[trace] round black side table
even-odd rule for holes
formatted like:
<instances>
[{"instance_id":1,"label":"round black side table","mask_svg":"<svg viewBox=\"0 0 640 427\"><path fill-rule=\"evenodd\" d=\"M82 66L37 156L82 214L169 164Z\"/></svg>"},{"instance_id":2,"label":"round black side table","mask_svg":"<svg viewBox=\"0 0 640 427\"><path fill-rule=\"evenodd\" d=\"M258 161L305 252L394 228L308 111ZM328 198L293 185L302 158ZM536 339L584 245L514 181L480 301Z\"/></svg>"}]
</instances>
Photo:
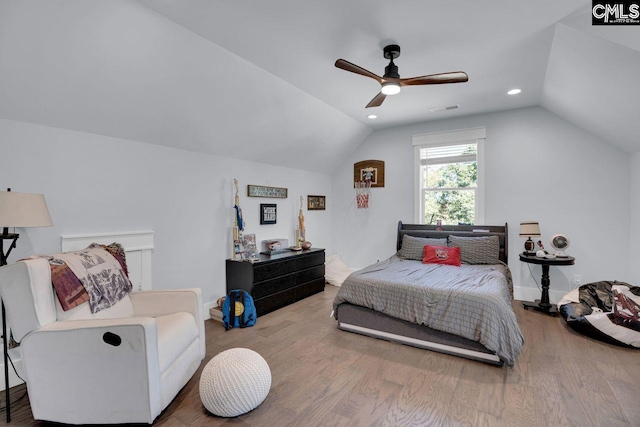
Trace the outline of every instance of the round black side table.
<instances>
[{"instance_id":1,"label":"round black side table","mask_svg":"<svg viewBox=\"0 0 640 427\"><path fill-rule=\"evenodd\" d=\"M523 302L523 307L527 309L531 308L548 314L554 316L558 313L556 305L550 303L549 296L550 279L549 278L549 266L561 266L574 265L576 259L570 256L564 257L547 258L535 256L531 256L521 253L519 257L522 262L533 264L537 264L542 266L542 281L541 279L542 292L541 299L534 302Z\"/></svg>"}]
</instances>

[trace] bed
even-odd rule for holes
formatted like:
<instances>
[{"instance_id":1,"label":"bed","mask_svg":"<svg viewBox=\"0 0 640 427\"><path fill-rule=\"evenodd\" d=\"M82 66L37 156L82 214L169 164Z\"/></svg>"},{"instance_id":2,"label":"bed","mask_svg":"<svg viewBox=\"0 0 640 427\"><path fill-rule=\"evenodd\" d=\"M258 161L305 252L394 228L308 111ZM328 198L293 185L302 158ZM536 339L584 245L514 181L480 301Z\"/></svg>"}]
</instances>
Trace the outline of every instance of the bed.
<instances>
[{"instance_id":1,"label":"bed","mask_svg":"<svg viewBox=\"0 0 640 427\"><path fill-rule=\"evenodd\" d=\"M508 266L508 226L443 226L443 230L436 230L434 225L399 224L397 234L397 255L353 273L344 282L334 300L334 313L339 329L501 366L506 363L512 367L524 341L512 308L513 290L511 276ZM429 244L449 242L451 246L460 246L463 264L459 266L424 264L411 251L421 251L425 241ZM465 264L465 255L469 262L480 260L482 264ZM493 242L488 246L479 242ZM481 251L490 247L486 254Z\"/></svg>"}]
</instances>

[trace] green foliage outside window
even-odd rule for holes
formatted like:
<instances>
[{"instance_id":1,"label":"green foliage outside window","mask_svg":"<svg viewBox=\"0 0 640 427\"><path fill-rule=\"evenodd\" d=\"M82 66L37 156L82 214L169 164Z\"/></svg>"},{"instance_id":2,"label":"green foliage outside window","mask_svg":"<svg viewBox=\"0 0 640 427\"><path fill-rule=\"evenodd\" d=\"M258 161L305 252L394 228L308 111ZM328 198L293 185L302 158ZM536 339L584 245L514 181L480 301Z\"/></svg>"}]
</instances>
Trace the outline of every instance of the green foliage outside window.
<instances>
[{"instance_id":1,"label":"green foliage outside window","mask_svg":"<svg viewBox=\"0 0 640 427\"><path fill-rule=\"evenodd\" d=\"M477 185L477 162L466 162L462 163L456 163L429 165L426 176L425 209L425 224L435 224L437 220L441 219L443 224L473 224L475 219L475 193L474 189Z\"/></svg>"}]
</instances>

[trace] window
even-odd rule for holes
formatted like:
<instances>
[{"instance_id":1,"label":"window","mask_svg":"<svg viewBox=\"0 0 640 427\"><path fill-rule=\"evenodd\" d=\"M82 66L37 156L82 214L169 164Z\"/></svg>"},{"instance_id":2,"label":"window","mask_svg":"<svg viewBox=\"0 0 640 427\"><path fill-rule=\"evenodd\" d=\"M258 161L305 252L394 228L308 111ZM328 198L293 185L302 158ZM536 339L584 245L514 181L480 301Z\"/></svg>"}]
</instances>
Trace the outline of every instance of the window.
<instances>
[{"instance_id":1,"label":"window","mask_svg":"<svg viewBox=\"0 0 640 427\"><path fill-rule=\"evenodd\" d=\"M485 135L485 128L478 128L451 132L413 136L415 162L416 196L416 222L422 224L436 224L437 220L441 220L443 224L480 224L484 223L482 177L483 143Z\"/></svg>"}]
</instances>

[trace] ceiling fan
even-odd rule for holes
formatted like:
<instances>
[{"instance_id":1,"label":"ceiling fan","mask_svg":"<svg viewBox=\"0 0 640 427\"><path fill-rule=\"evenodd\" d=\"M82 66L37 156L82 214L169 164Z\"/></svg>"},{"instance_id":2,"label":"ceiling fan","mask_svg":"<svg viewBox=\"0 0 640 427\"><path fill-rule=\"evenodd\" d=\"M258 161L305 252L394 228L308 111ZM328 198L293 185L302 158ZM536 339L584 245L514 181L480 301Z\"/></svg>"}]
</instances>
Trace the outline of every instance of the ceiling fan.
<instances>
[{"instance_id":1,"label":"ceiling fan","mask_svg":"<svg viewBox=\"0 0 640 427\"><path fill-rule=\"evenodd\" d=\"M381 106L387 95L393 95L399 93L402 86L439 84L468 82L468 75L464 72L460 71L428 75L418 77L406 78L401 78L398 72L398 68L393 61L400 56L400 47L397 45L389 45L383 48L384 57L390 60L389 64L385 68L385 74L381 77L365 69L343 59L338 59L335 63L335 67L374 79L381 85L381 91L367 104L366 108Z\"/></svg>"}]
</instances>

